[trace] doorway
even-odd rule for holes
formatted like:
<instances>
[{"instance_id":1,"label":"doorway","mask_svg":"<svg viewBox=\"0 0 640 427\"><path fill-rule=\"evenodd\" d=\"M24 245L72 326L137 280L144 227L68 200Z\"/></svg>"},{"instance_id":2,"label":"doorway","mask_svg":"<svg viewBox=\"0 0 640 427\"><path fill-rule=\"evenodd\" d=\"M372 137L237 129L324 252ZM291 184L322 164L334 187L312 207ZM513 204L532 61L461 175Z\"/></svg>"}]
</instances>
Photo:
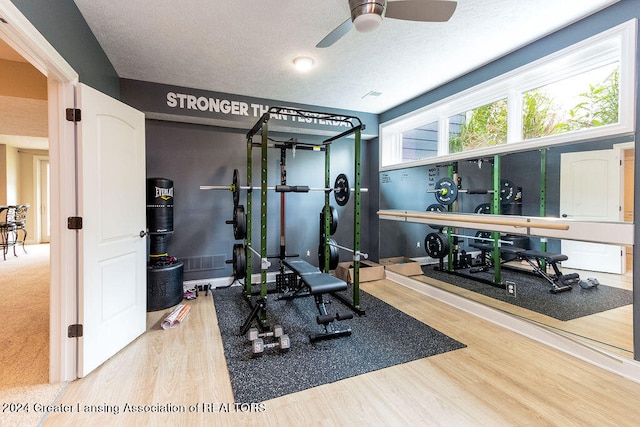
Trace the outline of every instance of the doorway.
<instances>
[{"instance_id":1,"label":"doorway","mask_svg":"<svg viewBox=\"0 0 640 427\"><path fill-rule=\"evenodd\" d=\"M0 204L28 204L26 253L18 246L14 256L13 247L8 251L6 261L0 259L0 283L14 285L2 287L7 294L0 297L4 312L12 313L12 321L6 325L0 358L3 362L3 373L0 377L0 386L24 386L49 383L50 268L49 261L50 220L49 215L49 186L48 95L48 78L0 37L0 74L3 78L0 87L0 109L11 114L3 114L0 120L0 145L7 154L3 168L8 172L2 183L6 189L6 195ZM28 363L22 362L16 354L25 353L26 345L30 349ZM11 307L29 307L28 310L11 310ZM18 289L30 289L33 293L16 291Z\"/></svg>"}]
</instances>

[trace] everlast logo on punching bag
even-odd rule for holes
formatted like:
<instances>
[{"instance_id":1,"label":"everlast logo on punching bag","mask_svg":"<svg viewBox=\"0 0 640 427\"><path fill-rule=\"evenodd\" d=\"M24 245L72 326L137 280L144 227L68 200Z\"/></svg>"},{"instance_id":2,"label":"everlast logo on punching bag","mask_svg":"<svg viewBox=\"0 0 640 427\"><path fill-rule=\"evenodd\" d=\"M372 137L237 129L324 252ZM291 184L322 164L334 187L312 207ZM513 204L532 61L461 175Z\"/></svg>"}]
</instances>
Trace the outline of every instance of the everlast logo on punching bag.
<instances>
[{"instance_id":1,"label":"everlast logo on punching bag","mask_svg":"<svg viewBox=\"0 0 640 427\"><path fill-rule=\"evenodd\" d=\"M174 186L172 180L164 178L148 178L147 183L147 225L150 233L162 233L173 232L173 214Z\"/></svg>"},{"instance_id":2,"label":"everlast logo on punching bag","mask_svg":"<svg viewBox=\"0 0 640 427\"><path fill-rule=\"evenodd\" d=\"M156 198L160 198L166 201L173 197L173 187L169 188L160 188L156 186L155 189L155 196Z\"/></svg>"}]
</instances>

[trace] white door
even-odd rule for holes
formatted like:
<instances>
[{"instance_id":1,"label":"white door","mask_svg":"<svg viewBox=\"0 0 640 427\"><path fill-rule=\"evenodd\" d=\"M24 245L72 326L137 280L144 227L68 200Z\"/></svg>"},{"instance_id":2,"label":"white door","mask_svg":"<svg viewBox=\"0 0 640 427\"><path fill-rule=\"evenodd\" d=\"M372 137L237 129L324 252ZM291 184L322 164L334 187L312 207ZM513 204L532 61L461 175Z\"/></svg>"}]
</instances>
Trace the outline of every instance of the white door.
<instances>
[{"instance_id":1,"label":"white door","mask_svg":"<svg viewBox=\"0 0 640 427\"><path fill-rule=\"evenodd\" d=\"M562 217L583 220L595 220L620 221L621 209L621 182L622 172L620 164L619 150L600 150L587 152L567 153L561 154L560 199L560 212ZM568 260L561 263L564 267L621 274L624 270L625 248L620 246L562 240L562 253L568 256Z\"/></svg>"},{"instance_id":2,"label":"white door","mask_svg":"<svg viewBox=\"0 0 640 427\"><path fill-rule=\"evenodd\" d=\"M144 114L87 86L80 84L77 90L77 104L82 117L78 124L79 198L79 216L83 217L79 253L80 282L79 287L79 323L83 325L83 334L78 343L78 376L82 378L132 341L146 330L146 239L139 234L146 230L145 185L145 131Z\"/></svg>"}]
</instances>

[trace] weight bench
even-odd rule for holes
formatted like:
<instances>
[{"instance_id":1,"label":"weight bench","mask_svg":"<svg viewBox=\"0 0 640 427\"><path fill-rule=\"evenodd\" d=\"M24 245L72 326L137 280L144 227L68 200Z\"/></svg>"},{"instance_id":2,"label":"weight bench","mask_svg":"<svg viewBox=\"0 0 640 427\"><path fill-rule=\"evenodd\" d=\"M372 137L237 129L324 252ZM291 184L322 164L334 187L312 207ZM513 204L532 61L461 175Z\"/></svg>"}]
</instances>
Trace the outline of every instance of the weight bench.
<instances>
[{"instance_id":1,"label":"weight bench","mask_svg":"<svg viewBox=\"0 0 640 427\"><path fill-rule=\"evenodd\" d=\"M554 294L571 290L573 284L579 283L580 279L578 273L564 274L559 269L558 263L569 259L565 254L556 254L533 250L527 250L519 247L509 246L501 246L500 251L502 256L508 260L515 259L520 259L525 261L532 267L534 274L539 275L550 283L552 287L550 292ZM482 251L483 257L489 252L493 251L493 243L476 242L469 245ZM550 265L555 273L553 275L546 272L545 264Z\"/></svg>"},{"instance_id":2,"label":"weight bench","mask_svg":"<svg viewBox=\"0 0 640 427\"><path fill-rule=\"evenodd\" d=\"M333 315L327 313L326 304L323 295L329 293L347 290L347 283L329 274L323 273L314 266L301 259L284 259L283 264L298 276L300 281L300 285L299 290L307 290L308 294L314 296L319 313L316 319L318 324L323 326L325 332L310 335L311 342L322 340L342 337L351 335L351 329L339 330L334 328L333 322L352 318L354 314L350 312L344 313L337 313Z\"/></svg>"},{"instance_id":3,"label":"weight bench","mask_svg":"<svg viewBox=\"0 0 640 427\"><path fill-rule=\"evenodd\" d=\"M565 254L556 254L532 250L525 250L518 253L518 257L524 260L533 268L534 272L541 276L552 285L551 293L558 293L571 290L573 284L579 283L580 279L578 273L562 274L557 263L569 259ZM553 276L547 273L545 267L545 263L551 266L554 272Z\"/></svg>"}]
</instances>

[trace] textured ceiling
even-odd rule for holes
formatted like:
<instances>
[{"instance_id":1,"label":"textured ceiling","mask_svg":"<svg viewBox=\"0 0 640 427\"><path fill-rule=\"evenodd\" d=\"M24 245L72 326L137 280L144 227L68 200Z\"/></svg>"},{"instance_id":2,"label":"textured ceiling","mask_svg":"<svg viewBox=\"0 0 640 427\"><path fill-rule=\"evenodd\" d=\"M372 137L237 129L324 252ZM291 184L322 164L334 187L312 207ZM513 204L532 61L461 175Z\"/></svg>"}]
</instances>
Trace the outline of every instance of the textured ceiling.
<instances>
[{"instance_id":1,"label":"textured ceiling","mask_svg":"<svg viewBox=\"0 0 640 427\"><path fill-rule=\"evenodd\" d=\"M187 3L167 0L74 0L120 77L297 103L375 113L383 112L507 53L615 2L610 0L459 0L457 9L450 21L443 23L423 23L386 19L378 30L372 33L351 32L329 48L319 49L314 47L323 37L349 17L348 0L303 1L299 0L191 0ZM317 65L305 74L296 73L292 66L292 59L300 55L313 57ZM372 91L381 92L380 97L364 96Z\"/></svg>"}]
</instances>

